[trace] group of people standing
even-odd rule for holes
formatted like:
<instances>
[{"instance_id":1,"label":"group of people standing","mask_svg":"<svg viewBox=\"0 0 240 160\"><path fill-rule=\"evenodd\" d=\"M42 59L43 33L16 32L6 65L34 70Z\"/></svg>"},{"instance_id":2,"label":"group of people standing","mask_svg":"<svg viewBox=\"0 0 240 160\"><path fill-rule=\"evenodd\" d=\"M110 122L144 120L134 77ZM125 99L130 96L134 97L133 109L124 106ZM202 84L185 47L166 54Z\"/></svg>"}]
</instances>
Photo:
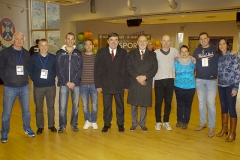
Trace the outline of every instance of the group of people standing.
<instances>
[{"instance_id":1,"label":"group of people standing","mask_svg":"<svg viewBox=\"0 0 240 160\"><path fill-rule=\"evenodd\" d=\"M107 41L108 45L98 50L96 55L92 53L93 43L91 39L88 39L83 43L86 51L83 55L76 49L75 42L75 35L69 31L65 38L65 45L54 55L48 52L48 41L45 39L40 39L38 43L39 52L34 54L30 57L29 52L23 48L25 37L21 32L15 32L13 38L13 45L0 52L0 77L4 83L3 105L1 138L1 142L7 142L10 128L10 118L14 101L18 96L22 110L23 128L26 134L30 137L34 137L35 135L30 126L29 97L28 75L32 79L34 86L34 102L36 106L36 116L37 134L41 134L44 129L43 102L45 96L46 98L48 121L48 129L52 132L63 133L67 125L68 94L70 93L72 101L72 110L70 123L71 127L74 132L78 131L78 121L79 99L81 96L85 122L83 129L93 128L98 129L97 121L98 103L98 94L103 93L103 114L104 126L101 132L106 132L111 128L112 114L112 102L114 97L116 108L117 123L119 132L125 132L124 121L124 94L128 89L128 94L127 103L131 105L132 126L130 127L130 131L135 131L138 126L145 132L149 131L146 126L147 108L152 106L152 87L154 87L155 93L155 113L156 121L155 130L161 130L161 125L168 130L172 130L169 120L171 109L171 104L174 90L175 90L177 101L177 122L176 127L181 127L186 130L190 119L192 103L196 87L199 101L200 121L200 125L195 129L198 131L206 127L206 104L208 107L208 137L214 136L214 131L216 111L215 100L217 85L217 74L219 78L218 82L220 98L222 109L222 131L216 136L222 136L228 133L228 112L230 115L230 132L227 137L226 141L231 141L235 139L236 135L237 114L236 113L236 98L240 76L239 60L237 56L231 55L229 45L226 39L220 39L217 49L210 44L208 35L205 31L199 35L200 46L194 51L193 57L189 56L189 48L184 45L180 47L180 52L171 46L171 39L169 35L162 35L162 48L155 51L147 49L148 43L146 36L142 35L137 39L138 48L129 52L121 48L119 44L119 35L116 33L109 33ZM55 111L54 107L56 92L55 79L57 75L58 80L57 85L59 88L59 129L55 129ZM161 114L163 100L165 105L164 110L164 115ZM89 108L89 97L91 100L92 108ZM140 118L138 118L138 107L140 107ZM194 70L196 70L196 83L194 76Z\"/></svg>"}]
</instances>

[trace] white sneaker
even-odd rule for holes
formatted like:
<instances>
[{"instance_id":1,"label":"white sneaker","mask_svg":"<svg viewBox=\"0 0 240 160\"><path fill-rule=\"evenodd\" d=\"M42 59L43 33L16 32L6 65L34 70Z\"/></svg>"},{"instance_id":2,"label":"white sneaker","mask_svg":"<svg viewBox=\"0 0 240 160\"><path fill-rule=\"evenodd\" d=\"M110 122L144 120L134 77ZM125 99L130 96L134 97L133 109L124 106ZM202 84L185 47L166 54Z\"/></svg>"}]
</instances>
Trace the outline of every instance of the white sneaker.
<instances>
[{"instance_id":1,"label":"white sneaker","mask_svg":"<svg viewBox=\"0 0 240 160\"><path fill-rule=\"evenodd\" d=\"M93 125L87 120L86 120L84 125L83 128L83 129L87 129L91 126Z\"/></svg>"},{"instance_id":2,"label":"white sneaker","mask_svg":"<svg viewBox=\"0 0 240 160\"><path fill-rule=\"evenodd\" d=\"M163 123L160 122L156 123L155 128L157 130L161 130L161 126L162 124Z\"/></svg>"},{"instance_id":3,"label":"white sneaker","mask_svg":"<svg viewBox=\"0 0 240 160\"><path fill-rule=\"evenodd\" d=\"M171 127L169 122L164 122L163 125L167 130L172 130L172 127Z\"/></svg>"},{"instance_id":4,"label":"white sneaker","mask_svg":"<svg viewBox=\"0 0 240 160\"><path fill-rule=\"evenodd\" d=\"M94 129L98 129L98 127L97 123L92 123L93 130Z\"/></svg>"}]
</instances>

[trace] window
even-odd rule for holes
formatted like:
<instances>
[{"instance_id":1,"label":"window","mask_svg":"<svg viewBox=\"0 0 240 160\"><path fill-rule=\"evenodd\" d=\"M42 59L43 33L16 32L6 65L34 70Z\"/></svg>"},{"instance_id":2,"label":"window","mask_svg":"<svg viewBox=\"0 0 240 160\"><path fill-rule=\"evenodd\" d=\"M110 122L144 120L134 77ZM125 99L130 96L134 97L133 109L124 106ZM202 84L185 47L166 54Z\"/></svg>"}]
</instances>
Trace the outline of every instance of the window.
<instances>
[{"instance_id":1,"label":"window","mask_svg":"<svg viewBox=\"0 0 240 160\"><path fill-rule=\"evenodd\" d=\"M32 44L35 44L35 40L38 39L46 38L48 40L49 46L49 52L55 54L56 52L60 47L60 9L59 5L42 2L32 0L32 11L31 9L32 17Z\"/></svg>"}]
</instances>

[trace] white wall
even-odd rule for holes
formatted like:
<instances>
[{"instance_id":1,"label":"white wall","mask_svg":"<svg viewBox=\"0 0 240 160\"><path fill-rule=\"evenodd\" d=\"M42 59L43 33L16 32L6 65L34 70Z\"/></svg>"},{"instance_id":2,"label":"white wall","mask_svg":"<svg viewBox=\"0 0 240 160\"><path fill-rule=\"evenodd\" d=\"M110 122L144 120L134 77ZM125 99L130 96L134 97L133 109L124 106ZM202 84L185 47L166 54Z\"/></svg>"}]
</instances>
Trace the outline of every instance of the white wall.
<instances>
[{"instance_id":1,"label":"white wall","mask_svg":"<svg viewBox=\"0 0 240 160\"><path fill-rule=\"evenodd\" d=\"M173 24L151 25L141 25L138 27L129 27L128 28L126 24L113 24L94 21L90 21L88 22L77 22L76 25L76 35L80 32L85 32L83 31L90 30L93 34L93 38L98 38L98 34L107 34L111 32L116 32L119 34L131 34L131 33L144 31L146 35L147 34L151 34L153 39L156 40L161 40L162 35L167 34L168 34L172 37L172 41L174 48L175 46L176 33L180 31L180 25L178 24ZM184 44L188 45L188 38L194 36L198 37L199 33L204 31L205 32L209 32L207 33L211 36L233 36L234 40L233 49L237 51L237 47L238 35L237 26L235 21L231 21L227 22L218 22L196 23L188 23L184 30Z\"/></svg>"},{"instance_id":2,"label":"white wall","mask_svg":"<svg viewBox=\"0 0 240 160\"><path fill-rule=\"evenodd\" d=\"M16 28L16 31L18 31L22 32L25 36L26 40L25 41L24 48L29 49L29 37L31 32L29 28L28 21L28 11L26 8L30 8L28 6L28 0L2 0L0 1L9 4L10 4L9 6L11 6L11 10L9 10L6 4L0 3L0 21L4 18L8 18L12 20ZM2 33L0 33L0 39L4 45L8 46L12 43L10 42L8 42L2 39ZM23 7L24 9L25 7L25 11L22 14L21 11ZM22 7L22 8L17 7L15 7L15 6L19 6ZM16 5L14 6L12 6L11 4ZM2 27L1 25L0 27Z\"/></svg>"}]
</instances>

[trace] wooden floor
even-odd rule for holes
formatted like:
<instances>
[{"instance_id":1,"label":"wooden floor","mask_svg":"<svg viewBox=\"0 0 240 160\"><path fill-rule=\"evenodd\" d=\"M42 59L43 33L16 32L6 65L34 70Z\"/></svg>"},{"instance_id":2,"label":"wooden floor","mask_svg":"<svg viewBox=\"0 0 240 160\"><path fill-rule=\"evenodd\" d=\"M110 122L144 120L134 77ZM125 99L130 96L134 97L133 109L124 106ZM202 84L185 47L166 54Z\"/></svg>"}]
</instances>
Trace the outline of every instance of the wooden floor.
<instances>
[{"instance_id":1,"label":"wooden floor","mask_svg":"<svg viewBox=\"0 0 240 160\"><path fill-rule=\"evenodd\" d=\"M130 112L130 105L125 103L125 133L119 133L117 127L115 109L112 124L112 128L106 133L100 132L103 125L102 110L102 95L99 95L99 104L98 121L99 129L94 131L91 127L89 130L83 130L82 127L84 123L82 105L80 102L79 117L79 132L72 132L69 122L65 132L61 134L49 132L45 124L45 129L43 134L30 138L24 134L22 127L21 112L18 100L15 103L12 114L11 121L11 127L9 135L9 141L6 143L0 143L0 160L70 160L74 159L81 160L155 160L224 160L240 160L240 137L237 137L235 141L228 143L224 141L226 136L220 138L215 136L212 139L207 137L208 128L201 131L194 131L195 127L199 124L199 115L197 98L195 94L192 110L191 119L187 130L175 127L176 121L176 106L175 95L173 98L172 109L170 118L170 122L173 128L172 132L162 128L159 132L154 129L155 122L154 107L148 109L147 122L146 126L150 129L146 134L138 127L135 132L130 132L131 121ZM31 126L34 131L38 130L35 123L35 108L32 96L32 87L30 87L31 94L30 101L30 108L32 117L31 122ZM220 132L221 124L219 99L217 95L216 103L217 113L215 133ZM0 112L2 114L2 101L3 85L0 85ZM56 126L58 129L58 99L56 99ZM240 101L238 97L237 111L240 116ZM68 121L70 117L71 104L69 103ZM240 126L238 126L236 134L240 136ZM126 103L127 92L125 95L125 101Z\"/></svg>"}]
</instances>

